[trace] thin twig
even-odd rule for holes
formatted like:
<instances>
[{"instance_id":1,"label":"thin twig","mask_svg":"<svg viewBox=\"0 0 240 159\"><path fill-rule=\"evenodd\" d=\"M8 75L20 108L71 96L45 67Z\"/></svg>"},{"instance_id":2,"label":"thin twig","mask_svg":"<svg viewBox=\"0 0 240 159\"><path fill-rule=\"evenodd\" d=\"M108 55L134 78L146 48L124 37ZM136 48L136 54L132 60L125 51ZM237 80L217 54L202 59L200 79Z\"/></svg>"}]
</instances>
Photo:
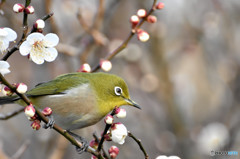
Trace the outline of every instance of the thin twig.
<instances>
[{"instance_id":1,"label":"thin twig","mask_svg":"<svg viewBox=\"0 0 240 159\"><path fill-rule=\"evenodd\" d=\"M106 152L103 146L102 147L103 156L107 159L110 159L110 157ZM95 131L93 134L93 136L94 138L97 143L99 144L100 141Z\"/></svg>"},{"instance_id":2,"label":"thin twig","mask_svg":"<svg viewBox=\"0 0 240 159\"><path fill-rule=\"evenodd\" d=\"M22 109L16 110L15 111L5 114L0 113L0 120L6 120L15 116L22 112L23 112L24 108L20 108Z\"/></svg>"},{"instance_id":3,"label":"thin twig","mask_svg":"<svg viewBox=\"0 0 240 159\"><path fill-rule=\"evenodd\" d=\"M54 124L53 129L55 130L62 135L74 145L78 147L82 147L82 143L79 142L68 133L56 124ZM15 87L10 84L3 76L0 72L0 80L2 83L3 84L10 88L13 92L14 92L28 105L30 105L31 101L29 100L25 94L21 94L17 92ZM40 119L46 123L48 123L48 121L49 119L42 114L41 111L39 111L36 107L35 110L36 108L36 113L39 117ZM90 147L88 147L86 151L96 156L101 156L101 154Z\"/></svg>"},{"instance_id":4,"label":"thin twig","mask_svg":"<svg viewBox=\"0 0 240 159\"><path fill-rule=\"evenodd\" d=\"M105 135L106 135L108 131L111 126L111 124L106 124L105 128L100 141L98 147L97 151L99 152L102 148L105 137ZM115 107L111 113L112 116L115 115L116 108Z\"/></svg>"},{"instance_id":5,"label":"thin twig","mask_svg":"<svg viewBox=\"0 0 240 159\"><path fill-rule=\"evenodd\" d=\"M143 146L140 139L138 139L130 132L128 132L128 136L132 138L132 140L133 138L135 142L136 141L139 146L145 157L145 159L148 159L149 157L147 153L146 152L146 151Z\"/></svg>"},{"instance_id":6,"label":"thin twig","mask_svg":"<svg viewBox=\"0 0 240 159\"><path fill-rule=\"evenodd\" d=\"M26 140L28 141L25 141L22 145L17 151L11 158L12 159L17 159L21 158L21 157L25 151L26 151L30 144L30 140Z\"/></svg>"},{"instance_id":7,"label":"thin twig","mask_svg":"<svg viewBox=\"0 0 240 159\"><path fill-rule=\"evenodd\" d=\"M155 7L157 0L154 0L153 4L151 8L148 12L145 18L141 19L141 20L135 28L133 28L127 38L123 41L121 45L112 52L105 57L105 59L110 61L113 57L114 57L120 52L127 47L127 46L129 42L136 33L137 31L143 24L146 20L148 16L152 14L152 13L155 9ZM100 65L100 63L97 64L99 65L97 65L93 68L91 72L95 72L99 69L101 68Z\"/></svg>"},{"instance_id":8,"label":"thin twig","mask_svg":"<svg viewBox=\"0 0 240 159\"><path fill-rule=\"evenodd\" d=\"M32 30L28 33L26 33L26 35L25 34L24 32L22 36L22 37L16 45L15 45L10 49L8 49L7 53L5 55L1 60L2 60L6 61L14 52L18 50L20 45L22 44L25 39L25 36L26 36L29 34L33 32L34 32L34 28L32 28ZM49 13L51 14L48 14L42 17L41 19L45 21L46 20L50 18L52 15L53 17L53 13Z\"/></svg>"}]
</instances>

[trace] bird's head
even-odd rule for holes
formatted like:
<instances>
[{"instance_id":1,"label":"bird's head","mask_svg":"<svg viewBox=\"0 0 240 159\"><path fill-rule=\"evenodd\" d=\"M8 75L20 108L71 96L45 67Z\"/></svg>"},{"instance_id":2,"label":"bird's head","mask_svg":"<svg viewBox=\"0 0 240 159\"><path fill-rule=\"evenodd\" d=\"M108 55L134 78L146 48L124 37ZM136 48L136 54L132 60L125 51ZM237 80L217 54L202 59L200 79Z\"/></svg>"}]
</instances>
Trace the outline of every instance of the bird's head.
<instances>
[{"instance_id":1,"label":"bird's head","mask_svg":"<svg viewBox=\"0 0 240 159\"><path fill-rule=\"evenodd\" d=\"M126 105L135 107L139 109L141 109L140 106L131 99L129 94L128 87L124 80L121 78L115 75L103 73L98 73L98 74L95 79L94 82L95 89L97 93L99 104L101 111L107 112L107 113L116 107L116 106L119 107L123 105Z\"/></svg>"}]
</instances>

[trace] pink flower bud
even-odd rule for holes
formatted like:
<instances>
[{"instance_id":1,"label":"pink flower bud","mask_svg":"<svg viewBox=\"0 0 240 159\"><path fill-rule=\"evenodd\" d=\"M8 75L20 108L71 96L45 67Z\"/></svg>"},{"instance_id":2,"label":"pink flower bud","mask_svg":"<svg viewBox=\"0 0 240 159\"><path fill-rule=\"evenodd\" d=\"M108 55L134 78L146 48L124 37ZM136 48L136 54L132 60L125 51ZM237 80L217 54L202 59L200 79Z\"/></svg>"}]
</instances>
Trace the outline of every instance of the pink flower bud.
<instances>
[{"instance_id":1,"label":"pink flower bud","mask_svg":"<svg viewBox=\"0 0 240 159\"><path fill-rule=\"evenodd\" d=\"M23 12L24 8L25 8L23 4L17 3L18 4L14 4L13 9L14 12L17 13Z\"/></svg>"},{"instance_id":2,"label":"pink flower bud","mask_svg":"<svg viewBox=\"0 0 240 159\"><path fill-rule=\"evenodd\" d=\"M147 14L147 11L144 9L139 9L137 12L137 14L140 18L144 18Z\"/></svg>"},{"instance_id":3,"label":"pink flower bud","mask_svg":"<svg viewBox=\"0 0 240 159\"><path fill-rule=\"evenodd\" d=\"M97 159L99 157L97 157L93 155L92 154L91 159Z\"/></svg>"},{"instance_id":4,"label":"pink flower bud","mask_svg":"<svg viewBox=\"0 0 240 159\"><path fill-rule=\"evenodd\" d=\"M108 114L105 118L104 120L106 124L112 124L114 120L112 115Z\"/></svg>"},{"instance_id":5,"label":"pink flower bud","mask_svg":"<svg viewBox=\"0 0 240 159\"><path fill-rule=\"evenodd\" d=\"M157 17L153 15L149 15L147 18L147 22L152 23L158 22L157 21Z\"/></svg>"},{"instance_id":6,"label":"pink flower bud","mask_svg":"<svg viewBox=\"0 0 240 159\"><path fill-rule=\"evenodd\" d=\"M164 8L165 4L164 6L164 3L160 2L158 3L157 3L155 7L157 8L155 9L159 9L159 10Z\"/></svg>"},{"instance_id":7,"label":"pink flower bud","mask_svg":"<svg viewBox=\"0 0 240 159\"><path fill-rule=\"evenodd\" d=\"M119 153L119 148L115 146L111 146L108 151L110 155L111 158L114 159L116 158Z\"/></svg>"},{"instance_id":8,"label":"pink flower bud","mask_svg":"<svg viewBox=\"0 0 240 159\"><path fill-rule=\"evenodd\" d=\"M33 6L27 6L24 10L25 13L28 14L33 14L34 12L35 11Z\"/></svg>"},{"instance_id":9,"label":"pink flower bud","mask_svg":"<svg viewBox=\"0 0 240 159\"><path fill-rule=\"evenodd\" d=\"M79 72L87 72L85 73L91 72L91 68L89 64L88 63L84 63L78 71Z\"/></svg>"},{"instance_id":10,"label":"pink flower bud","mask_svg":"<svg viewBox=\"0 0 240 159\"><path fill-rule=\"evenodd\" d=\"M126 116L126 110L122 108L117 108L115 112L117 118L125 118Z\"/></svg>"},{"instance_id":11,"label":"pink flower bud","mask_svg":"<svg viewBox=\"0 0 240 159\"><path fill-rule=\"evenodd\" d=\"M16 85L16 89L18 93L22 94L26 93L27 89L27 85L23 83L19 83Z\"/></svg>"},{"instance_id":12,"label":"pink flower bud","mask_svg":"<svg viewBox=\"0 0 240 159\"><path fill-rule=\"evenodd\" d=\"M52 109L48 107L46 107L42 110L42 114L46 116L48 116L52 114Z\"/></svg>"},{"instance_id":13,"label":"pink flower bud","mask_svg":"<svg viewBox=\"0 0 240 159\"><path fill-rule=\"evenodd\" d=\"M89 143L89 146L95 149L99 148L98 147L98 144L95 139L93 140Z\"/></svg>"},{"instance_id":14,"label":"pink flower bud","mask_svg":"<svg viewBox=\"0 0 240 159\"><path fill-rule=\"evenodd\" d=\"M139 39L141 42L145 42L149 40L150 36L149 35L146 31L139 29L137 32L138 41Z\"/></svg>"},{"instance_id":15,"label":"pink flower bud","mask_svg":"<svg viewBox=\"0 0 240 159\"><path fill-rule=\"evenodd\" d=\"M34 28L39 29L43 29L45 27L45 23L42 19L38 19L38 21L37 19L33 26Z\"/></svg>"},{"instance_id":16,"label":"pink flower bud","mask_svg":"<svg viewBox=\"0 0 240 159\"><path fill-rule=\"evenodd\" d=\"M30 105L26 106L24 110L26 116L31 118L32 117L35 115L35 109L31 103Z\"/></svg>"},{"instance_id":17,"label":"pink flower bud","mask_svg":"<svg viewBox=\"0 0 240 159\"><path fill-rule=\"evenodd\" d=\"M112 67L112 63L110 61L106 60L101 60L100 63L101 69L106 72L110 71Z\"/></svg>"},{"instance_id":18,"label":"pink flower bud","mask_svg":"<svg viewBox=\"0 0 240 159\"><path fill-rule=\"evenodd\" d=\"M32 117L28 117L29 121L33 121L39 119L38 115L35 113L36 114Z\"/></svg>"},{"instance_id":19,"label":"pink flower bud","mask_svg":"<svg viewBox=\"0 0 240 159\"><path fill-rule=\"evenodd\" d=\"M132 23L132 28L134 28L139 22L140 21L138 16L136 15L132 15L130 19L131 25Z\"/></svg>"},{"instance_id":20,"label":"pink flower bud","mask_svg":"<svg viewBox=\"0 0 240 159\"><path fill-rule=\"evenodd\" d=\"M9 87L5 86L2 90L2 93L6 96L10 96L14 93Z\"/></svg>"},{"instance_id":21,"label":"pink flower bud","mask_svg":"<svg viewBox=\"0 0 240 159\"><path fill-rule=\"evenodd\" d=\"M107 141L112 141L110 131L108 131L107 134L104 135L104 139Z\"/></svg>"},{"instance_id":22,"label":"pink flower bud","mask_svg":"<svg viewBox=\"0 0 240 159\"><path fill-rule=\"evenodd\" d=\"M39 130L41 127L40 120L34 120L31 125L31 127L35 130Z\"/></svg>"}]
</instances>

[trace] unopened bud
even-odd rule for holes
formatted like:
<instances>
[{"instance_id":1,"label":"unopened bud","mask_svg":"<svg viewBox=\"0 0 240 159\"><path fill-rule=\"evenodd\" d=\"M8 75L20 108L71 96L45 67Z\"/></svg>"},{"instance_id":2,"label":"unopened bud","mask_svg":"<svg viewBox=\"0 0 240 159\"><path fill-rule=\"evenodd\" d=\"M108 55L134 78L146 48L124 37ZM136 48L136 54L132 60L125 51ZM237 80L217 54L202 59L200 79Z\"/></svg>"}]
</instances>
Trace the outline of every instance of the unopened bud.
<instances>
[{"instance_id":1,"label":"unopened bud","mask_svg":"<svg viewBox=\"0 0 240 159\"><path fill-rule=\"evenodd\" d=\"M31 127L35 130L39 130L41 127L40 120L34 120L31 125Z\"/></svg>"},{"instance_id":2,"label":"unopened bud","mask_svg":"<svg viewBox=\"0 0 240 159\"><path fill-rule=\"evenodd\" d=\"M117 118L125 118L126 116L126 110L122 108L117 108L115 112Z\"/></svg>"},{"instance_id":3,"label":"unopened bud","mask_svg":"<svg viewBox=\"0 0 240 159\"><path fill-rule=\"evenodd\" d=\"M2 90L2 93L6 96L10 96L14 93L9 87L5 86Z\"/></svg>"},{"instance_id":4,"label":"unopened bud","mask_svg":"<svg viewBox=\"0 0 240 159\"><path fill-rule=\"evenodd\" d=\"M27 85L23 83L19 83L18 85L17 83L16 89L18 93L22 94L26 93L27 89Z\"/></svg>"},{"instance_id":5,"label":"unopened bud","mask_svg":"<svg viewBox=\"0 0 240 159\"><path fill-rule=\"evenodd\" d=\"M45 27L45 23L42 19L38 19L38 21L37 19L33 26L34 28L39 29L43 29Z\"/></svg>"},{"instance_id":6,"label":"unopened bud","mask_svg":"<svg viewBox=\"0 0 240 159\"><path fill-rule=\"evenodd\" d=\"M93 155L92 154L91 159L98 159L98 157L97 157Z\"/></svg>"},{"instance_id":7,"label":"unopened bud","mask_svg":"<svg viewBox=\"0 0 240 159\"><path fill-rule=\"evenodd\" d=\"M104 119L105 123L108 124L112 124L114 120L112 115L108 114Z\"/></svg>"},{"instance_id":8,"label":"unopened bud","mask_svg":"<svg viewBox=\"0 0 240 159\"><path fill-rule=\"evenodd\" d=\"M115 146L111 146L108 151L110 155L111 159L115 159L119 153L119 148Z\"/></svg>"},{"instance_id":9,"label":"unopened bud","mask_svg":"<svg viewBox=\"0 0 240 159\"><path fill-rule=\"evenodd\" d=\"M93 140L89 143L89 146L95 149L99 148L98 147L98 141L97 143L95 139Z\"/></svg>"},{"instance_id":10,"label":"unopened bud","mask_svg":"<svg viewBox=\"0 0 240 159\"><path fill-rule=\"evenodd\" d=\"M146 31L139 29L137 32L138 41L139 39L141 42L145 42L149 40L150 36L149 35Z\"/></svg>"},{"instance_id":11,"label":"unopened bud","mask_svg":"<svg viewBox=\"0 0 240 159\"><path fill-rule=\"evenodd\" d=\"M155 9L159 9L159 10L164 8L165 4L161 2L157 3L155 7L157 8Z\"/></svg>"},{"instance_id":12,"label":"unopened bud","mask_svg":"<svg viewBox=\"0 0 240 159\"><path fill-rule=\"evenodd\" d=\"M36 111L32 104L31 104L27 106L26 106L24 110L26 116L31 118L32 117L34 116Z\"/></svg>"},{"instance_id":13,"label":"unopened bud","mask_svg":"<svg viewBox=\"0 0 240 159\"><path fill-rule=\"evenodd\" d=\"M23 4L18 3L13 6L13 10L16 14L17 13L23 12L24 8L25 8Z\"/></svg>"},{"instance_id":14,"label":"unopened bud","mask_svg":"<svg viewBox=\"0 0 240 159\"><path fill-rule=\"evenodd\" d=\"M136 15L132 15L130 19L131 25L132 23L132 28L134 28L139 22L139 17Z\"/></svg>"},{"instance_id":15,"label":"unopened bud","mask_svg":"<svg viewBox=\"0 0 240 159\"><path fill-rule=\"evenodd\" d=\"M109 130L107 133L107 134L104 135L104 139L107 141L112 141L111 135Z\"/></svg>"},{"instance_id":16,"label":"unopened bud","mask_svg":"<svg viewBox=\"0 0 240 159\"><path fill-rule=\"evenodd\" d=\"M112 63L110 61L106 60L101 60L100 63L101 69L106 72L110 71L112 67Z\"/></svg>"},{"instance_id":17,"label":"unopened bud","mask_svg":"<svg viewBox=\"0 0 240 159\"><path fill-rule=\"evenodd\" d=\"M157 21L157 17L153 15L149 15L147 18L147 22L152 23L158 22Z\"/></svg>"},{"instance_id":18,"label":"unopened bud","mask_svg":"<svg viewBox=\"0 0 240 159\"><path fill-rule=\"evenodd\" d=\"M36 114L32 117L28 117L29 122L30 121L33 121L39 119L38 115L35 113Z\"/></svg>"},{"instance_id":19,"label":"unopened bud","mask_svg":"<svg viewBox=\"0 0 240 159\"><path fill-rule=\"evenodd\" d=\"M144 18L147 14L147 11L144 9L139 9L137 12L137 14L140 18Z\"/></svg>"},{"instance_id":20,"label":"unopened bud","mask_svg":"<svg viewBox=\"0 0 240 159\"><path fill-rule=\"evenodd\" d=\"M33 6L27 6L24 10L25 13L28 14L33 14L34 12L35 11Z\"/></svg>"},{"instance_id":21,"label":"unopened bud","mask_svg":"<svg viewBox=\"0 0 240 159\"><path fill-rule=\"evenodd\" d=\"M46 107L42 110L42 114L46 116L48 116L52 114L52 109L48 107Z\"/></svg>"},{"instance_id":22,"label":"unopened bud","mask_svg":"<svg viewBox=\"0 0 240 159\"><path fill-rule=\"evenodd\" d=\"M80 68L78 71L79 72L84 72L88 73L91 72L91 68L89 64L88 63L84 63Z\"/></svg>"}]
</instances>

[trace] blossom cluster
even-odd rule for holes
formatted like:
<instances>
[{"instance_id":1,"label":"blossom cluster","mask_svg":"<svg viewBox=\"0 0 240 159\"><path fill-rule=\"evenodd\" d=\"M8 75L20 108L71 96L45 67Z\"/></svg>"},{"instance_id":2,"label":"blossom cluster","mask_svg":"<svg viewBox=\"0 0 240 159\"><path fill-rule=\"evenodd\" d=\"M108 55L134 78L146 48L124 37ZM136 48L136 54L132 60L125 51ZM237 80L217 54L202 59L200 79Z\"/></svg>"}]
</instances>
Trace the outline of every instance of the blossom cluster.
<instances>
[{"instance_id":1,"label":"blossom cluster","mask_svg":"<svg viewBox=\"0 0 240 159\"><path fill-rule=\"evenodd\" d=\"M111 125L110 130L106 133L108 134L104 134L104 139L107 141L112 141L116 143L121 144L121 145L125 143L125 139L128 135L128 132L126 127L122 123L118 122L114 123L114 119L113 115L108 114L104 119L104 122L109 125ZM125 118L126 116L126 110L122 108L117 107L115 110L114 115L118 118ZM108 151L111 158L114 159L116 158L119 152L119 150L117 146L111 146ZM90 146L95 149L99 148L98 147L98 143L96 140L92 140L90 143ZM92 158L96 158L96 156L92 156Z\"/></svg>"}]
</instances>

